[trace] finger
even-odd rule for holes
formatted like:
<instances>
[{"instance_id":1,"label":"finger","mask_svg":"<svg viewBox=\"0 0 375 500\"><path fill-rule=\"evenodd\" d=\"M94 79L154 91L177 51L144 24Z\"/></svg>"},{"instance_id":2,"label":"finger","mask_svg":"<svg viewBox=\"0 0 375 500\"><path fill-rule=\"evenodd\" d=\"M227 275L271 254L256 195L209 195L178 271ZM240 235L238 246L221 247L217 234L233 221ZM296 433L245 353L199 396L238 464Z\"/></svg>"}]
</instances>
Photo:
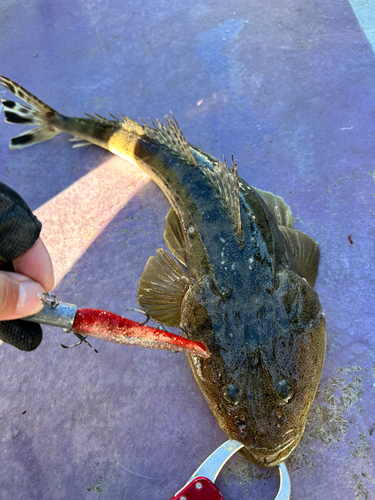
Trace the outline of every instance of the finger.
<instances>
[{"instance_id":1,"label":"finger","mask_svg":"<svg viewBox=\"0 0 375 500\"><path fill-rule=\"evenodd\" d=\"M42 309L43 303L38 295L45 291L40 283L34 281L24 275L3 271L0 274L0 320L9 320L19 318L36 313Z\"/></svg>"},{"instance_id":2,"label":"finger","mask_svg":"<svg viewBox=\"0 0 375 500\"><path fill-rule=\"evenodd\" d=\"M46 292L50 292L54 285L54 273L51 258L41 238L38 239L31 248L22 255L13 261L13 266L16 273L22 274L41 284Z\"/></svg>"}]
</instances>

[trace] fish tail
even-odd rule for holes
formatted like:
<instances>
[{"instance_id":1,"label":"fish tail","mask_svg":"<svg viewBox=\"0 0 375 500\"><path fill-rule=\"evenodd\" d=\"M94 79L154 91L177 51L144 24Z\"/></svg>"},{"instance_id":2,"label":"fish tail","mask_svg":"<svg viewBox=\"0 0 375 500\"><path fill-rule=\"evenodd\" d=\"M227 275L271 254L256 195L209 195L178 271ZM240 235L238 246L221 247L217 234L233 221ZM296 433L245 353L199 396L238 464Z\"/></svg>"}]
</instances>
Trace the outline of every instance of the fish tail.
<instances>
[{"instance_id":1,"label":"fish tail","mask_svg":"<svg viewBox=\"0 0 375 500\"><path fill-rule=\"evenodd\" d=\"M7 78L0 76L0 83L18 97L29 105L29 106L5 99L1 99L4 110L5 118L5 122L10 123L35 126L36 127L25 132L10 139L9 148L13 150L20 149L52 138L61 132L54 122L56 122L60 115L54 110L18 84Z\"/></svg>"}]
</instances>

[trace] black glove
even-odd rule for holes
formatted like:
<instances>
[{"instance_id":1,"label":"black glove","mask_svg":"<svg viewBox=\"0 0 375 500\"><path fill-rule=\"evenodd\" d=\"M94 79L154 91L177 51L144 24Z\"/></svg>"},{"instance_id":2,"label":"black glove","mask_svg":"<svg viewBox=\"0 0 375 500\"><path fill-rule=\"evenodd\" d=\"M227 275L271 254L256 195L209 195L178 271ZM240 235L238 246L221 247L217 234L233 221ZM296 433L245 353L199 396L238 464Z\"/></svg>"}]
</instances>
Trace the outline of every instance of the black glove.
<instances>
[{"instance_id":1,"label":"black glove","mask_svg":"<svg viewBox=\"0 0 375 500\"><path fill-rule=\"evenodd\" d=\"M42 225L35 215L33 215L30 209L23 199L14 191L4 184L0 182L0 259L7 264L6 270L13 270L12 261L20 256L33 246L35 242L39 237ZM40 343L42 339L42 331L39 324L31 323L19 319L10 321L0 321L0 340L12 345L21 350L28 351L34 350Z\"/></svg>"}]
</instances>

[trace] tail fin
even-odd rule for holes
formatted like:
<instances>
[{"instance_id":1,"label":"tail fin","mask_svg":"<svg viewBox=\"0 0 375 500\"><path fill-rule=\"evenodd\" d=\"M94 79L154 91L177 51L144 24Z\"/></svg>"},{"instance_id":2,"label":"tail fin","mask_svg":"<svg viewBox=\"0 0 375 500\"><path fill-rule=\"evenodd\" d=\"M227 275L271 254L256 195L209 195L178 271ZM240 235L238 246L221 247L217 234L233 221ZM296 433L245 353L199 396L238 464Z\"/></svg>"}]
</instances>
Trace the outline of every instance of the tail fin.
<instances>
[{"instance_id":1,"label":"tail fin","mask_svg":"<svg viewBox=\"0 0 375 500\"><path fill-rule=\"evenodd\" d=\"M36 126L37 128L31 129L17 136L10 139L9 148L13 150L23 148L52 138L61 132L54 124L53 126L53 122L59 115L58 113L16 83L9 79L0 76L0 83L22 100L31 106L27 106L5 99L1 99L4 110L5 118L5 122L26 125Z\"/></svg>"}]
</instances>

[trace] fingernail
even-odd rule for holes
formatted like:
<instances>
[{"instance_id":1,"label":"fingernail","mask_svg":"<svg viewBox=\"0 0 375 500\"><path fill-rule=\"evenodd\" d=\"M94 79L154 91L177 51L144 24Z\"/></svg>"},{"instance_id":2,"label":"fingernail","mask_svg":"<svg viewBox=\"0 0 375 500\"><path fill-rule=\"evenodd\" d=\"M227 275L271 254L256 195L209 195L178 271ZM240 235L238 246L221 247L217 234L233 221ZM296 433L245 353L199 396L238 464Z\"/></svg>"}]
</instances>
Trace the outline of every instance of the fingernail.
<instances>
[{"instance_id":1,"label":"fingernail","mask_svg":"<svg viewBox=\"0 0 375 500\"><path fill-rule=\"evenodd\" d=\"M32 281L24 281L19 284L19 292L16 313L21 315L26 316L34 314L38 312L43 308L43 304L38 295L42 294L44 292L43 288L39 283Z\"/></svg>"}]
</instances>

